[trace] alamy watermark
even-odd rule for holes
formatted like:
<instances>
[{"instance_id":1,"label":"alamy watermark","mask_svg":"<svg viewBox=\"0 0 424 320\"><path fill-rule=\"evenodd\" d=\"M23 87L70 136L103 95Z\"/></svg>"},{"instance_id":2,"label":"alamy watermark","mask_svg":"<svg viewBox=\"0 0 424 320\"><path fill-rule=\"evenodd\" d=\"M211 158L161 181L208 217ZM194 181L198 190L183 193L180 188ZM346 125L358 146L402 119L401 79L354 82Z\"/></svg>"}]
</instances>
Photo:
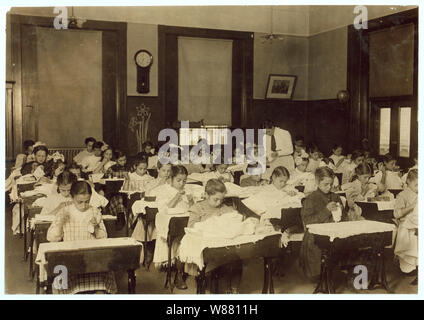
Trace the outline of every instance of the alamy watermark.
<instances>
[{"instance_id":1,"label":"alamy watermark","mask_svg":"<svg viewBox=\"0 0 424 320\"><path fill-rule=\"evenodd\" d=\"M245 129L246 137L243 130L238 128L233 130L227 129L219 129L221 136L225 136L227 143L223 144L217 142L210 146L207 140L208 133L206 128L201 128L196 132L200 138L196 145L192 146L180 144L179 137L179 133L173 129L167 128L160 131L158 141L167 142L160 147L158 154L158 160L163 164L187 164L191 163L196 164L235 164L243 164L247 163L256 164L257 167L247 167L247 173L251 175L262 174L266 171L266 129ZM189 134L189 121L181 121L181 132L184 134ZM235 153L233 156L233 138L235 138ZM255 131L257 131L257 143L255 143ZM222 154L222 146L224 146L224 153Z\"/></svg>"},{"instance_id":2,"label":"alamy watermark","mask_svg":"<svg viewBox=\"0 0 424 320\"><path fill-rule=\"evenodd\" d=\"M59 274L54 278L53 283L53 287L57 290L64 290L68 289L68 271L66 266L60 265L56 265L53 270L54 274Z\"/></svg>"},{"instance_id":3,"label":"alamy watermark","mask_svg":"<svg viewBox=\"0 0 424 320\"><path fill-rule=\"evenodd\" d=\"M354 24L354 28L358 30L363 29L368 29L368 11L366 6L358 5L360 6L355 6L353 13L358 15L354 18L353 26Z\"/></svg>"}]
</instances>

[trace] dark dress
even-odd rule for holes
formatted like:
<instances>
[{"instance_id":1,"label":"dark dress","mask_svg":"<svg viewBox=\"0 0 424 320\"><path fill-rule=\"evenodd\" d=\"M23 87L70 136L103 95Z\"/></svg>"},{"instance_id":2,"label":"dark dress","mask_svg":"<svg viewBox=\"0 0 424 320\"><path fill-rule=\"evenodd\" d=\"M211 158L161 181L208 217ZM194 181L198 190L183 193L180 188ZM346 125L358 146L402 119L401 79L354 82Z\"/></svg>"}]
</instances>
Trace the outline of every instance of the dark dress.
<instances>
[{"instance_id":1,"label":"dark dress","mask_svg":"<svg viewBox=\"0 0 424 320\"><path fill-rule=\"evenodd\" d=\"M301 247L300 256L300 262L306 276L311 279L319 276L321 265L321 250L314 244L314 236L306 230L306 225L310 224L334 222L331 212L325 207L331 202L337 202L342 204L340 198L337 194L333 193L324 194L323 192L318 189L305 198L301 213L302 221L306 231L305 232Z\"/></svg>"}]
</instances>

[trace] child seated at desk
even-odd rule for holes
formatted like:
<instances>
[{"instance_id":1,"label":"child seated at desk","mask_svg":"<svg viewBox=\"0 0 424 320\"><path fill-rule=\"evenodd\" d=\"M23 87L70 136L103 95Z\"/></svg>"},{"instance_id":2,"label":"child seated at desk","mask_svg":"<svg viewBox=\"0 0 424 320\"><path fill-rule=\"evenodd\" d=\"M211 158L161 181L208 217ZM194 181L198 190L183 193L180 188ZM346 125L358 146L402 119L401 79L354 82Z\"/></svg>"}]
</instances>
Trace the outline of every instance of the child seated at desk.
<instances>
[{"instance_id":1,"label":"child seated at desk","mask_svg":"<svg viewBox=\"0 0 424 320\"><path fill-rule=\"evenodd\" d=\"M86 181L79 181L72 184L70 191L72 199L72 203L61 208L57 213L55 219L49 228L47 234L47 240L51 242L101 239L107 238L107 232L99 210L90 206L90 200L92 193L92 188ZM68 288L58 290L53 287L53 293L58 293L73 294L83 292L93 292L101 291L109 293L117 293L115 278L113 272L105 272L103 273L90 273L76 276L70 275L68 279Z\"/></svg>"},{"instance_id":2,"label":"child seated at desk","mask_svg":"<svg viewBox=\"0 0 424 320\"><path fill-rule=\"evenodd\" d=\"M103 143L100 141L96 141L93 145L93 153L87 156L82 159L80 164L83 172L87 173L91 173L92 172L100 165L102 152Z\"/></svg>"},{"instance_id":3,"label":"child seated at desk","mask_svg":"<svg viewBox=\"0 0 424 320\"><path fill-rule=\"evenodd\" d=\"M396 165L397 161L392 155L388 154L386 154L383 159L384 163L383 172L382 182L386 187L388 189L402 189L403 187L403 183L400 174Z\"/></svg>"},{"instance_id":4,"label":"child seated at desk","mask_svg":"<svg viewBox=\"0 0 424 320\"><path fill-rule=\"evenodd\" d=\"M364 161L364 157L363 152L359 150L356 150L352 152L350 163L345 164L342 169L342 180L341 184L344 184L350 182L353 175L354 175L354 171L357 166Z\"/></svg>"},{"instance_id":5,"label":"child seated at desk","mask_svg":"<svg viewBox=\"0 0 424 320\"><path fill-rule=\"evenodd\" d=\"M44 215L54 215L65 205L71 201L70 192L72 184L78 181L78 178L71 172L66 170L58 176L57 181L53 186L55 189L43 202L42 209L40 214ZM92 188L92 194L90 198L90 205L95 208L100 208L104 207L108 204L108 200L101 195L96 192L91 184L90 185Z\"/></svg>"},{"instance_id":6,"label":"child seated at desk","mask_svg":"<svg viewBox=\"0 0 424 320\"><path fill-rule=\"evenodd\" d=\"M136 191L142 192L145 191L147 186L155 180L152 176L150 176L147 169L148 165L148 160L144 156L143 158L139 158L135 160L133 165L132 170L128 175L129 179L125 181L123 186L123 190Z\"/></svg>"},{"instance_id":7,"label":"child seated at desk","mask_svg":"<svg viewBox=\"0 0 424 320\"><path fill-rule=\"evenodd\" d=\"M123 152L119 150L115 150L115 155L116 163L109 168L105 173L105 178L116 178L121 179L125 178L128 179L129 168L128 168L127 164L127 160L126 156Z\"/></svg>"},{"instance_id":8,"label":"child seated at desk","mask_svg":"<svg viewBox=\"0 0 424 320\"><path fill-rule=\"evenodd\" d=\"M340 172L341 174L343 166L345 163L346 157L342 155L343 149L342 145L338 144L335 144L332 149L332 153L330 157L328 158L332 159L334 166L334 172L338 173Z\"/></svg>"},{"instance_id":9,"label":"child seated at desk","mask_svg":"<svg viewBox=\"0 0 424 320\"><path fill-rule=\"evenodd\" d=\"M145 158L147 161L148 163L148 158L154 155L155 155L153 142L149 141L147 141L142 144L142 151L137 154L137 159Z\"/></svg>"},{"instance_id":10,"label":"child seated at desk","mask_svg":"<svg viewBox=\"0 0 424 320\"><path fill-rule=\"evenodd\" d=\"M314 174L317 168L318 168L321 161L320 154L321 156L321 154L317 146L316 145L312 145L309 150L309 162L306 171L311 172Z\"/></svg>"},{"instance_id":11,"label":"child seated at desk","mask_svg":"<svg viewBox=\"0 0 424 320\"><path fill-rule=\"evenodd\" d=\"M231 173L227 171L227 169L229 165L225 163L223 158L221 158L221 163L219 164L215 164L213 167L214 169L215 170L207 174L208 179L217 179L223 182L223 183L228 182L234 183L234 179Z\"/></svg>"},{"instance_id":12,"label":"child seated at desk","mask_svg":"<svg viewBox=\"0 0 424 320\"><path fill-rule=\"evenodd\" d=\"M77 182L77 177L69 171L63 171L58 177L57 181L55 185L57 187L57 191L49 195L45 200L41 210L40 214L45 215L54 215L60 210L71 203L72 200L70 194L71 187L73 183Z\"/></svg>"},{"instance_id":13,"label":"child seated at desk","mask_svg":"<svg viewBox=\"0 0 424 320\"><path fill-rule=\"evenodd\" d=\"M346 196L349 209L348 213L348 217L350 221L361 220L365 219L361 216L362 212L361 208L355 203L358 201L368 201L369 198L375 198L378 194L377 187L374 183L370 183L369 181L373 174L373 169L369 164L365 163L360 163L355 169L355 175L352 177L353 181L349 183L342 185L342 190L346 191Z\"/></svg>"},{"instance_id":14,"label":"child seated at desk","mask_svg":"<svg viewBox=\"0 0 424 320\"><path fill-rule=\"evenodd\" d=\"M418 263L418 202L418 169L413 169L408 173L407 180L407 185L404 190L397 195L395 202L395 207L394 214L395 218L399 220L399 225L396 242L395 253L399 258L400 267L401 271L408 274L417 271ZM414 279L413 284L416 284Z\"/></svg>"},{"instance_id":15,"label":"child seated at desk","mask_svg":"<svg viewBox=\"0 0 424 320\"><path fill-rule=\"evenodd\" d=\"M408 169L408 171L403 175L401 179L402 179L403 184L406 185L407 176L410 171L414 169L418 169L418 155L416 152L413 157L414 165Z\"/></svg>"},{"instance_id":16,"label":"child seated at desk","mask_svg":"<svg viewBox=\"0 0 424 320\"><path fill-rule=\"evenodd\" d=\"M159 160L157 163L158 175L156 179L152 178L149 183L145 185L145 195L155 197L163 191L162 185L163 186L170 183L171 168L171 164L162 164ZM156 245L152 241L156 240L156 229L154 225L150 224L147 231L147 239L148 245L146 249L146 259L145 264L149 267L153 259L154 245ZM135 226L131 237L141 242L145 241L145 228L141 220L138 220ZM140 212L133 212L134 214L138 214ZM144 200L143 205L144 207Z\"/></svg>"},{"instance_id":17,"label":"child seated at desk","mask_svg":"<svg viewBox=\"0 0 424 320\"><path fill-rule=\"evenodd\" d=\"M265 187L268 191L272 192L277 190L278 191L283 191L289 196L295 196L299 194L299 192L292 186L288 184L289 178L290 180L290 175L289 170L282 166L279 166L274 169L271 175L269 185Z\"/></svg>"},{"instance_id":18,"label":"child seated at desk","mask_svg":"<svg viewBox=\"0 0 424 320\"><path fill-rule=\"evenodd\" d=\"M306 153L305 146L305 142L304 137L299 135L294 138L294 142L293 144L294 148L293 157L294 161L296 161L296 158L303 158L308 157L310 156Z\"/></svg>"},{"instance_id":19,"label":"child seated at desk","mask_svg":"<svg viewBox=\"0 0 424 320\"><path fill-rule=\"evenodd\" d=\"M194 204L193 197L191 194L187 194L184 189L185 187L188 173L186 168L181 165L174 165L171 169L171 180L170 184L164 184L156 188L150 192L150 195L155 196L159 211L158 214L166 214L167 210L171 208L175 208L185 212ZM158 234L154 255L153 262L157 265L161 266L163 263L168 261L168 247L166 239L167 235L165 234ZM177 288L181 290L187 289L184 273L184 264L180 262L176 259L175 261L177 272L174 283ZM178 249L182 236L173 241L171 252L172 259L178 256ZM157 224L156 228L161 228Z\"/></svg>"},{"instance_id":20,"label":"child seated at desk","mask_svg":"<svg viewBox=\"0 0 424 320\"><path fill-rule=\"evenodd\" d=\"M116 162L112 160L113 158L113 152L112 148L108 147L106 149L102 151L101 158L96 167L94 168L93 173L106 173L110 167L116 164Z\"/></svg>"},{"instance_id":21,"label":"child seated at desk","mask_svg":"<svg viewBox=\"0 0 424 320\"><path fill-rule=\"evenodd\" d=\"M156 179L154 179L147 185L146 186L146 195L150 195L150 193L158 187L170 183L171 172L172 166L171 164L163 164L159 161L158 160L157 165L158 175Z\"/></svg>"},{"instance_id":22,"label":"child seated at desk","mask_svg":"<svg viewBox=\"0 0 424 320\"><path fill-rule=\"evenodd\" d=\"M308 158L296 158L295 163L296 168L291 174L288 184L294 186L294 187L299 186L303 186L305 187L303 192L306 194L313 192L316 188L314 175L310 172L307 172L306 170L308 166L309 160Z\"/></svg>"},{"instance_id":23,"label":"child seated at desk","mask_svg":"<svg viewBox=\"0 0 424 320\"><path fill-rule=\"evenodd\" d=\"M224 205L223 202L226 192L226 188L223 182L217 179L210 179L206 184L205 189L206 195L206 199L197 203L190 207L189 211L190 215L187 227L192 228L197 222L201 222L215 216L220 216L235 210L231 207ZM239 293L239 288L242 272L242 261L238 261L221 267L215 271L222 275L226 284L226 294L231 293L235 294Z\"/></svg>"},{"instance_id":24,"label":"child seated at desk","mask_svg":"<svg viewBox=\"0 0 424 320\"><path fill-rule=\"evenodd\" d=\"M46 163L45 170L45 175L49 180L50 178L50 182L55 183L59 174L61 174L65 169L65 163L61 160L60 159L56 160L56 161L52 159Z\"/></svg>"},{"instance_id":25,"label":"child seated at desk","mask_svg":"<svg viewBox=\"0 0 424 320\"><path fill-rule=\"evenodd\" d=\"M23 148L24 152L23 154L18 154L16 157L15 164L12 170L14 169L21 168L26 162L30 162L31 160L32 159L28 156L32 154L34 147L35 142L31 140L25 140L23 144Z\"/></svg>"},{"instance_id":26,"label":"child seated at desk","mask_svg":"<svg viewBox=\"0 0 424 320\"><path fill-rule=\"evenodd\" d=\"M314 236L308 232L305 226L309 224L322 223L337 222L343 219L342 212L343 206L340 197L336 194L331 192L331 187L334 181L335 175L333 171L326 167L321 167L316 170L315 175L316 182L318 189L306 197L301 212L302 221L305 228L305 232L301 247L300 256L300 262L304 272L307 277L314 280L320 275L321 267L321 250L314 244Z\"/></svg>"},{"instance_id":27,"label":"child seated at desk","mask_svg":"<svg viewBox=\"0 0 424 320\"><path fill-rule=\"evenodd\" d=\"M263 186L267 184L268 184L268 180L262 179L262 174L259 173L255 174L254 170L258 170L259 172L258 165L259 164L248 164L246 170L246 175L242 176L242 178L240 181L240 186L242 187L259 186ZM252 171L252 174L249 174L250 171Z\"/></svg>"},{"instance_id":28,"label":"child seated at desk","mask_svg":"<svg viewBox=\"0 0 424 320\"><path fill-rule=\"evenodd\" d=\"M117 194L106 195L109 199L109 204L106 210L107 213L117 217L117 229L119 230L123 228L127 222L125 218L126 214L126 210L123 199L122 194L116 193ZM115 178L128 180L129 176L128 177L129 170L126 164L127 162L126 155L122 152L116 149L115 154L116 163L107 170L104 176L106 178L114 179Z\"/></svg>"}]
</instances>

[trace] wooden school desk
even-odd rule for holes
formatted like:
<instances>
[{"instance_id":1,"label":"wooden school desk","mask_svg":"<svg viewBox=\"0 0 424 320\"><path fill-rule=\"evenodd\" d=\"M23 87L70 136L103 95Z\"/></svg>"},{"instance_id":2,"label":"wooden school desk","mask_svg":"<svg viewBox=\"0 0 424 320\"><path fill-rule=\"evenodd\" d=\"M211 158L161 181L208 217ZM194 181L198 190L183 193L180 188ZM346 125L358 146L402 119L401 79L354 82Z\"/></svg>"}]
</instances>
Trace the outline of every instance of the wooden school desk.
<instances>
[{"instance_id":1,"label":"wooden school desk","mask_svg":"<svg viewBox=\"0 0 424 320\"><path fill-rule=\"evenodd\" d=\"M172 274L171 265L172 259L171 254L172 256L172 245L173 241L179 237L184 236L186 230L184 230L188 223L189 218L186 214L186 216L178 216L172 217L169 221L167 238L168 252L168 262L166 278L165 284L165 288L169 288L171 293L173 294L174 284L171 280Z\"/></svg>"},{"instance_id":2,"label":"wooden school desk","mask_svg":"<svg viewBox=\"0 0 424 320\"><path fill-rule=\"evenodd\" d=\"M371 279L368 289L372 289L381 285L387 292L392 293L387 283L384 259L384 248L392 243L392 234L395 229L395 225L374 221L363 220L359 221L351 221L335 223L311 224L306 226L310 233L314 235L314 242L322 251L320 279L313 293L335 293L332 281L332 272L338 261L338 256L342 253L351 252L360 249L370 248L373 259L371 262L373 268L370 273Z\"/></svg>"},{"instance_id":3,"label":"wooden school desk","mask_svg":"<svg viewBox=\"0 0 424 320\"><path fill-rule=\"evenodd\" d=\"M24 235L22 226L23 214L23 204L24 198L22 194L24 192L33 190L36 182L31 182L27 183L18 183L17 186L18 201L19 209L19 233L21 237Z\"/></svg>"},{"instance_id":4,"label":"wooden school desk","mask_svg":"<svg viewBox=\"0 0 424 320\"><path fill-rule=\"evenodd\" d=\"M35 251L38 252L38 248L40 244L48 242L47 237L47 233L50 226L54 218L54 216L47 215L43 216L38 215L38 216L33 218L31 222L30 234L29 255L29 275L32 280L34 276L34 241L36 245ZM115 238L110 236L113 232L117 218L113 216L103 216L103 220L109 238Z\"/></svg>"},{"instance_id":5,"label":"wooden school desk","mask_svg":"<svg viewBox=\"0 0 424 320\"><path fill-rule=\"evenodd\" d=\"M22 202L23 216L21 222L23 226L23 234L24 242L23 240L24 248L24 261L27 261L28 255L27 239L28 231L28 225L27 227L28 222L31 219L35 217L35 215L40 213L42 208L38 207L33 207L32 205L37 199L45 197L45 195L37 195L33 196L27 197L22 198Z\"/></svg>"},{"instance_id":6,"label":"wooden school desk","mask_svg":"<svg viewBox=\"0 0 424 320\"><path fill-rule=\"evenodd\" d=\"M388 223L393 223L394 215L394 202L361 202L359 201L355 203L362 209L362 217L368 220L378 221Z\"/></svg>"},{"instance_id":7,"label":"wooden school desk","mask_svg":"<svg viewBox=\"0 0 424 320\"><path fill-rule=\"evenodd\" d=\"M135 202L143 199L146 204L144 208L145 212L143 213L136 213L137 215L131 228L133 231L135 227L138 220L142 222L145 231L145 234L143 243L144 249L144 253L143 266L146 266L148 270L150 266L146 264L147 252L147 240L148 229L150 225L154 226L156 216L158 212L156 201L156 196L145 196L144 191L143 193L133 194L132 196L133 198L129 200L129 204L127 205L128 211L135 215L132 211L132 207ZM151 203L151 206L149 207L148 203Z\"/></svg>"},{"instance_id":8,"label":"wooden school desk","mask_svg":"<svg viewBox=\"0 0 424 320\"><path fill-rule=\"evenodd\" d=\"M145 193L143 192L139 192L131 191L119 190L121 191L119 192L123 194L123 199L124 205L126 209L126 217L125 215L126 223L126 236L129 237L130 230L134 230L137 219L133 219L135 215L134 215L132 211L132 207L134 203L135 202L142 199L143 198Z\"/></svg>"},{"instance_id":9,"label":"wooden school desk","mask_svg":"<svg viewBox=\"0 0 424 320\"><path fill-rule=\"evenodd\" d=\"M134 239L129 238L104 239L75 241L48 243L40 244L39 251L37 255L37 261L39 272L37 279L37 286L36 293L39 294L41 286L47 288L46 293L50 292L54 277L58 275L54 273L55 266L61 265L67 267L68 276L90 273L117 271L122 271L124 270L128 272L128 293L134 294L136 285L135 270L139 268L139 264L142 245Z\"/></svg>"},{"instance_id":10,"label":"wooden school desk","mask_svg":"<svg viewBox=\"0 0 424 320\"><path fill-rule=\"evenodd\" d=\"M229 246L214 248L205 248L202 253L203 254L204 266L196 278L197 290L195 291L199 294L204 294L206 290L206 273L210 272L219 267L232 262L254 258L263 258L264 262L264 280L262 293L274 293L274 289L271 266L271 259L279 255L281 248L281 233L277 233L266 237L256 242L245 243L238 245ZM218 289L217 282L217 276L212 282L213 284L212 293L217 293Z\"/></svg>"}]
</instances>

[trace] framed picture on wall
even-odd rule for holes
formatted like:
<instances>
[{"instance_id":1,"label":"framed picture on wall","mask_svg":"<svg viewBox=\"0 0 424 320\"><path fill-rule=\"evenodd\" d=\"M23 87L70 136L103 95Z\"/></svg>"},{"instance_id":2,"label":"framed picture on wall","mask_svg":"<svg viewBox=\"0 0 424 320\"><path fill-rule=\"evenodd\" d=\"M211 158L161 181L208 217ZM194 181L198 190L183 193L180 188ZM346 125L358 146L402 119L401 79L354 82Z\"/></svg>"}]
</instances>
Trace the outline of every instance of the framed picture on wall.
<instances>
[{"instance_id":1,"label":"framed picture on wall","mask_svg":"<svg viewBox=\"0 0 424 320\"><path fill-rule=\"evenodd\" d=\"M288 75L270 74L268 80L267 88L266 93L266 99L283 99L290 100L292 99L295 88L297 77L296 75Z\"/></svg>"}]
</instances>

